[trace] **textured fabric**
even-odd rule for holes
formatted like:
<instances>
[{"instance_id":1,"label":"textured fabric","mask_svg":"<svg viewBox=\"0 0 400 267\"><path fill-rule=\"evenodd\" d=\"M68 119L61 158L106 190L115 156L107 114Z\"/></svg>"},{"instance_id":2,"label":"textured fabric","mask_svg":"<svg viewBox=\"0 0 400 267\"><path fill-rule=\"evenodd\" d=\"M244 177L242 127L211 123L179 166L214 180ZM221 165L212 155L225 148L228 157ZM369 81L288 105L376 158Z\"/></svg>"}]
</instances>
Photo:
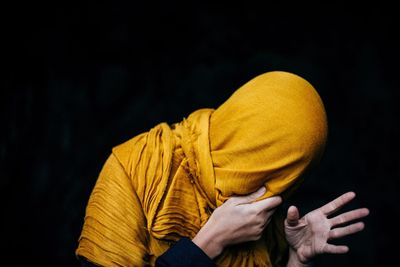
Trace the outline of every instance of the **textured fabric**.
<instances>
[{"instance_id":1,"label":"textured fabric","mask_svg":"<svg viewBox=\"0 0 400 267\"><path fill-rule=\"evenodd\" d=\"M231 196L249 194L265 184L267 191L260 199L287 192L296 187L301 176L308 168L318 161L323 151L327 136L327 124L325 111L321 99L315 90L308 82L296 75L284 72L269 72L256 77L241 87L224 103L216 109L201 109L194 112L181 122L170 125L163 123L113 148L110 157L104 165L87 205L85 220L76 253L95 263L106 266L154 266L156 258L182 237L193 238L210 216L213 210ZM276 216L260 240L227 247L215 261L218 266L271 266L283 253L282 223Z\"/></svg>"}]
</instances>

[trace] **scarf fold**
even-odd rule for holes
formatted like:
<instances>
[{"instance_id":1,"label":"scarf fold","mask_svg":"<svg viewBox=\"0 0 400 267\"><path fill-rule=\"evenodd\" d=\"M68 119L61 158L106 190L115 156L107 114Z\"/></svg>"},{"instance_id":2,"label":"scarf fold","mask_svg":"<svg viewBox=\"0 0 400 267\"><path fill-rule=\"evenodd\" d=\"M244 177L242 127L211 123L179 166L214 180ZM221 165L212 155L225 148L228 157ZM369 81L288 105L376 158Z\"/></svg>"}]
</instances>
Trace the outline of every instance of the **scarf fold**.
<instances>
[{"instance_id":1,"label":"scarf fold","mask_svg":"<svg viewBox=\"0 0 400 267\"><path fill-rule=\"evenodd\" d=\"M113 148L111 156L104 165L88 202L84 224L75 255L82 256L95 263L107 266L153 266L156 258L183 236L193 238L210 217L213 210L224 203L230 196L250 194L264 184L268 190L261 199L286 192L296 184L303 173L321 158L327 136L327 126L325 110L318 94L308 82L296 75L284 72L269 72L256 77L241 87L224 103L217 109L199 109L180 122L170 125L163 123ZM262 239L229 247L215 260L218 266L270 266L283 254L284 244L280 220L274 215L274 222L267 227Z\"/></svg>"}]
</instances>

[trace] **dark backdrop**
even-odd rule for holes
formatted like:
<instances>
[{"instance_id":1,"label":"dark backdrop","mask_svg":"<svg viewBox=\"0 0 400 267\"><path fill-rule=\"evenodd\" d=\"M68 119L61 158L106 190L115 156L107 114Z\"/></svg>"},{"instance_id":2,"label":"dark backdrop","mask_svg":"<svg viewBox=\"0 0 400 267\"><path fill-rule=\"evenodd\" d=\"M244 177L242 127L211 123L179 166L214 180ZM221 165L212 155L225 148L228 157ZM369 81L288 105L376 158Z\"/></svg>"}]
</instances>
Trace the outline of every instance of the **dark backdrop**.
<instances>
[{"instance_id":1,"label":"dark backdrop","mask_svg":"<svg viewBox=\"0 0 400 267\"><path fill-rule=\"evenodd\" d=\"M302 212L306 212L350 189L359 195L350 208L366 206L371 210L364 232L344 239L342 243L350 245L351 251L346 255L321 257L317 259L321 266L382 266L396 255L395 237L398 196L399 160L399 129L397 117L399 95L398 80L399 40L395 13L382 4L366 5L353 9L334 6L315 9L289 5L251 4L207 6L203 3L177 4L166 1L162 4L136 5L119 2L101 3L97 1L81 2L77 5L59 0L57 4L19 3L4 7L2 11L2 64L5 68L1 82L1 135L0 144L2 220L0 243L3 256L17 262L13 266L33 265L42 266L79 266L74 256L88 198L102 165L113 147L163 121L171 123L178 121L195 109L218 106L237 88L254 76L270 70L284 70L296 73L309 80L318 90L326 105L330 130L326 153L319 167L307 176L306 181L291 202L300 206Z\"/></svg>"}]
</instances>

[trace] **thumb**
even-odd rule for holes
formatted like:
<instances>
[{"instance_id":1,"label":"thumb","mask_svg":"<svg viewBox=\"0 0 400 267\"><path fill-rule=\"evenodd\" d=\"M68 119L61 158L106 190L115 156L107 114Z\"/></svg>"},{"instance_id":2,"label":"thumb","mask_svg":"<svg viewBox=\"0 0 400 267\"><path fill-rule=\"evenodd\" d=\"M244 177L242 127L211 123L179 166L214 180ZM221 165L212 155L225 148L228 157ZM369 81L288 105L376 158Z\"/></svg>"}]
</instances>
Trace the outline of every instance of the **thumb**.
<instances>
[{"instance_id":1,"label":"thumb","mask_svg":"<svg viewBox=\"0 0 400 267\"><path fill-rule=\"evenodd\" d=\"M296 206L290 206L287 212L287 216L286 221L289 226L296 226L299 222L299 212Z\"/></svg>"},{"instance_id":2,"label":"thumb","mask_svg":"<svg viewBox=\"0 0 400 267\"><path fill-rule=\"evenodd\" d=\"M234 196L235 200L234 202L237 204L245 204L250 203L254 201L258 198L265 194L266 190L267 189L263 186L256 191L248 195L235 197Z\"/></svg>"}]
</instances>

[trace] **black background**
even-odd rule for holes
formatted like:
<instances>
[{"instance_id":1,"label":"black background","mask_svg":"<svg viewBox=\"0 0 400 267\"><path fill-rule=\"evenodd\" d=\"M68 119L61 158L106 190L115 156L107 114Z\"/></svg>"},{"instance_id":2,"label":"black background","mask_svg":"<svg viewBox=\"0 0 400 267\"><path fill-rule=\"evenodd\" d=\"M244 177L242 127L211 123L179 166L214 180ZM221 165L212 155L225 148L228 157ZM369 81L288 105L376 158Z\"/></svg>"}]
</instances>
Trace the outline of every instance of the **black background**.
<instances>
[{"instance_id":1,"label":"black background","mask_svg":"<svg viewBox=\"0 0 400 267\"><path fill-rule=\"evenodd\" d=\"M334 6L323 7L264 3L206 5L200 2L185 3L135 4L114 1L107 3L97 1L74 3L59 1L55 4L19 3L2 7L2 63L5 75L1 80L1 105L0 174L2 210L1 249L4 257L15 261L14 266L78 266L74 253L83 221L85 206L102 165L113 147L163 121L174 123L198 108L215 108L240 86L254 76L270 70L282 70L294 72L309 80L317 89L326 105L330 129L328 146L321 164L308 176L303 186L289 203L298 205L303 214L349 190L354 190L358 196L347 209L364 206L371 209L364 232L339 241L350 246L349 254L336 256L326 255L316 259L320 266L384 266L396 254L396 216L400 215L398 206L399 150L398 102L399 98L398 78L399 45L396 10L381 3L354 8Z\"/></svg>"}]
</instances>

